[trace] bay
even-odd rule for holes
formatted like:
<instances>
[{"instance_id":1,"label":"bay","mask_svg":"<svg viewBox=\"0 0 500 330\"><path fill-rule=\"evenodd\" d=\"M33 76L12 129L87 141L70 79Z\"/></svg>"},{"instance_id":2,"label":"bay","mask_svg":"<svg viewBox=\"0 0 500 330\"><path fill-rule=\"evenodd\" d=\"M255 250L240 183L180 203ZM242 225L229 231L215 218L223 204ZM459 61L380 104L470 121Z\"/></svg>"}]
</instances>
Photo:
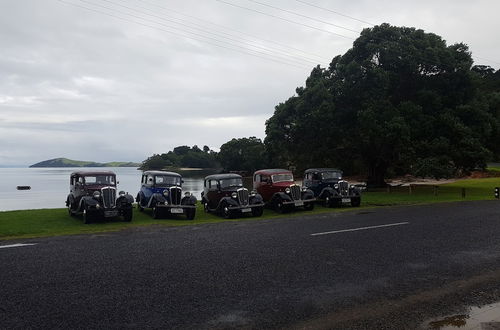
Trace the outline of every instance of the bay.
<instances>
[{"instance_id":1,"label":"bay","mask_svg":"<svg viewBox=\"0 0 500 330\"><path fill-rule=\"evenodd\" d=\"M140 180L142 171L128 167L105 167L101 168L0 168L0 211L51 208L64 208L66 199L69 192L69 177L72 172L77 171L107 170L112 171L117 175L118 187L118 191L123 190L131 194L135 198L140 188ZM200 200L203 187L203 176L198 176L194 174L189 175L183 174L184 183L183 186L183 191L188 191L194 194ZM24 186L31 186L31 190L17 190L17 186Z\"/></svg>"}]
</instances>

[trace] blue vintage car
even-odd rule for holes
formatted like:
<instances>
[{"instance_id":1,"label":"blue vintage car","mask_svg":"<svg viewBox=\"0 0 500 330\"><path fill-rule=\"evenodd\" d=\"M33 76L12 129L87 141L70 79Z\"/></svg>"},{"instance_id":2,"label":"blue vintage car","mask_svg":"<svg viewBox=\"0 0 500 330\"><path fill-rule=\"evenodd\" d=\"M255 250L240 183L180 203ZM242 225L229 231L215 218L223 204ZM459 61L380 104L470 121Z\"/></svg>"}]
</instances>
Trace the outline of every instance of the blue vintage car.
<instances>
[{"instance_id":1,"label":"blue vintage car","mask_svg":"<svg viewBox=\"0 0 500 330\"><path fill-rule=\"evenodd\" d=\"M349 204L354 207L358 207L361 202L361 190L357 187L342 179L343 171L333 168L314 168L310 169L307 169L304 174L303 185L313 191L316 198L326 206L329 207L335 207L340 206L343 204Z\"/></svg>"},{"instance_id":2,"label":"blue vintage car","mask_svg":"<svg viewBox=\"0 0 500 330\"><path fill-rule=\"evenodd\" d=\"M139 211L143 211L146 208L152 208L152 214L154 219L158 218L164 214L166 215L185 214L187 219L191 220L195 218L197 198L188 192L182 193L182 185L183 181L181 175L177 173L164 171L145 171L142 176L141 183L141 189L137 195L136 199Z\"/></svg>"}]
</instances>

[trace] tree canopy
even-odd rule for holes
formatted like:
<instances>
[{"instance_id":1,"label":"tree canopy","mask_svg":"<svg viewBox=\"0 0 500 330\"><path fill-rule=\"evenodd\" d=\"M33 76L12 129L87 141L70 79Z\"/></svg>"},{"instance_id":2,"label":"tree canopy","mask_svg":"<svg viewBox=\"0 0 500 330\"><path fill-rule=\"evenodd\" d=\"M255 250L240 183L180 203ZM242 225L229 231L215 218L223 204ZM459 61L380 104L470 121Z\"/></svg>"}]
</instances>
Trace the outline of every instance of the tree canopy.
<instances>
[{"instance_id":1,"label":"tree canopy","mask_svg":"<svg viewBox=\"0 0 500 330\"><path fill-rule=\"evenodd\" d=\"M367 173L369 185L376 186L384 185L386 176L390 174L412 174L426 176L444 177L479 167L484 167L487 160L500 151L497 141L499 137L499 73L488 67L480 66L472 67L473 63L468 47L461 43L448 46L440 36L413 28L399 27L384 24L364 30L345 55L334 57L328 68L315 67L306 81L305 87L298 87L294 96L276 106L274 114L266 123L266 134L265 145L276 166L295 166L299 169L321 166L339 166L347 173Z\"/></svg>"},{"instance_id":2,"label":"tree canopy","mask_svg":"<svg viewBox=\"0 0 500 330\"><path fill-rule=\"evenodd\" d=\"M216 159L216 153L207 146L204 146L202 151L197 145L192 147L186 146L180 146L176 147L171 151L161 154L154 154L143 161L140 168L144 170L160 170L169 167L178 167L201 168L216 168L220 166Z\"/></svg>"},{"instance_id":3,"label":"tree canopy","mask_svg":"<svg viewBox=\"0 0 500 330\"><path fill-rule=\"evenodd\" d=\"M260 169L266 166L266 156L265 147L261 139L254 137L250 137L248 138L235 138L225 143L220 147L220 151L217 156L217 158L226 171L245 171L252 172L258 169Z\"/></svg>"}]
</instances>

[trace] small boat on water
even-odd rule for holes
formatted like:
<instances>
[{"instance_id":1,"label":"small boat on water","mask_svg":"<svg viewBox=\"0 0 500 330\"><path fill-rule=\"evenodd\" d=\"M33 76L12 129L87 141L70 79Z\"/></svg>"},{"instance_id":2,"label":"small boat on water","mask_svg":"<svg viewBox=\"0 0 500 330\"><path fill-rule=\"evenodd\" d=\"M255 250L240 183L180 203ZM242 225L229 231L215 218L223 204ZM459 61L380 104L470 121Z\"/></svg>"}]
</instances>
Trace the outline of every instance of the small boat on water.
<instances>
[{"instance_id":1,"label":"small boat on water","mask_svg":"<svg viewBox=\"0 0 500 330\"><path fill-rule=\"evenodd\" d=\"M21 185L22 186L17 186L17 190L30 190L31 188L31 186Z\"/></svg>"}]
</instances>

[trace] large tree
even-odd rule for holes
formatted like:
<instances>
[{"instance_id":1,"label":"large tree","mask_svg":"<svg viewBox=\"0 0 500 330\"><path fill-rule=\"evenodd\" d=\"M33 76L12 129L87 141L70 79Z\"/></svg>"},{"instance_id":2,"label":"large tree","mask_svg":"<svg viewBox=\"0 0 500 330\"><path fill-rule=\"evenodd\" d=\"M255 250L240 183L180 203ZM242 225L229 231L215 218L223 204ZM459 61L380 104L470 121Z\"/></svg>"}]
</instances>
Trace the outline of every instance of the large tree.
<instances>
[{"instance_id":1,"label":"large tree","mask_svg":"<svg viewBox=\"0 0 500 330\"><path fill-rule=\"evenodd\" d=\"M266 146L279 166L294 165L301 169L314 166L342 166L346 172L366 172L370 186L382 186L388 173L413 173L423 175L446 176L458 171L467 171L484 164L490 153L485 143L495 131L495 118L491 106L492 102L479 99L473 73L471 55L466 45L458 44L447 46L445 41L437 35L413 28L399 27L384 24L365 30L344 55L335 57L327 69L315 67L306 81L305 87L297 88L296 95L276 107L274 115L266 122Z\"/></svg>"},{"instance_id":2,"label":"large tree","mask_svg":"<svg viewBox=\"0 0 500 330\"><path fill-rule=\"evenodd\" d=\"M265 147L261 139L254 137L247 138L235 138L225 143L220 147L220 151L217 156L217 158L226 171L230 171L234 170L239 171L245 171L252 172L266 166L266 160Z\"/></svg>"}]
</instances>

